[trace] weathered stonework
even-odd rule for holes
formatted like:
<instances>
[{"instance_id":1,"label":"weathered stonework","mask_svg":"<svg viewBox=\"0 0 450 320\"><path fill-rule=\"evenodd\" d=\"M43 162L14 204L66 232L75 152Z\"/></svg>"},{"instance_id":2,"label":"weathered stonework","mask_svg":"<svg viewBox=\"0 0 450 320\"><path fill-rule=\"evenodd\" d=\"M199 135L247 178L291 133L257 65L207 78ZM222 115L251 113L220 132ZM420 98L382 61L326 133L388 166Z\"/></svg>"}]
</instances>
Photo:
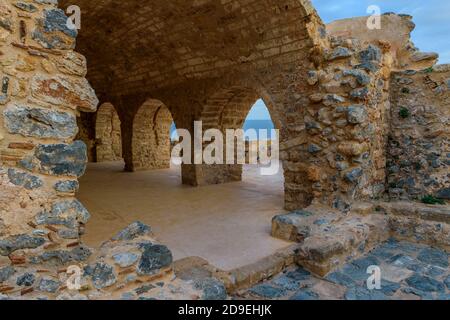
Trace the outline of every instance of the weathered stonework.
<instances>
[{"instance_id":1,"label":"weathered stonework","mask_svg":"<svg viewBox=\"0 0 450 320\"><path fill-rule=\"evenodd\" d=\"M32 299L135 299L157 298L224 299L227 292L263 280L295 262L322 276L364 253L391 236L419 241L449 249L448 207L424 207L416 204L357 203L382 198L418 199L429 194L442 201L449 201L448 95L450 83L449 66L434 66L437 54L420 52L410 43L409 35L414 26L409 16L389 14L382 16L386 29L363 33L365 18L338 21L325 27L308 0L230 1L151 1L146 3L78 0L69 3L83 6L83 27L78 37L77 54L74 50L78 32L67 27L67 18L56 1L39 0L28 1L0 0L0 297ZM88 160L105 161L124 160L126 171L167 168L170 154L169 129L172 119L178 128L193 132L193 121L203 121L204 129L215 128L221 130L241 128L251 106L259 98L264 100L280 133L281 151L285 182L285 207L295 212L273 218L273 236L297 242L295 249L267 259L257 265L229 272L208 270L208 276L197 279L179 277L172 272L173 258L170 250L152 237L149 227L135 222L95 251L83 245L82 237L90 214L75 195ZM182 183L193 185L214 184L241 180L242 165L182 165ZM63 271L73 264L83 269L81 290L73 292L66 287L67 273ZM111 23L111 16L123 19L120 24ZM59 5L64 8L69 2L62 0ZM97 111L99 100L106 103ZM144 15L149 23L141 23Z\"/></svg>"},{"instance_id":2,"label":"weathered stonework","mask_svg":"<svg viewBox=\"0 0 450 320\"><path fill-rule=\"evenodd\" d=\"M97 162L112 161L116 161L122 159L122 154L120 120L113 106L109 104L103 104L99 109L96 116L95 130L96 160Z\"/></svg>"},{"instance_id":3,"label":"weathered stonework","mask_svg":"<svg viewBox=\"0 0 450 320\"><path fill-rule=\"evenodd\" d=\"M394 199L406 199L420 200L425 196L431 195L444 200L450 200L450 125L450 88L447 83L450 78L450 65L441 65L418 72L412 71L399 72L392 75L391 100L391 127L389 141L388 172L389 196Z\"/></svg>"}]
</instances>

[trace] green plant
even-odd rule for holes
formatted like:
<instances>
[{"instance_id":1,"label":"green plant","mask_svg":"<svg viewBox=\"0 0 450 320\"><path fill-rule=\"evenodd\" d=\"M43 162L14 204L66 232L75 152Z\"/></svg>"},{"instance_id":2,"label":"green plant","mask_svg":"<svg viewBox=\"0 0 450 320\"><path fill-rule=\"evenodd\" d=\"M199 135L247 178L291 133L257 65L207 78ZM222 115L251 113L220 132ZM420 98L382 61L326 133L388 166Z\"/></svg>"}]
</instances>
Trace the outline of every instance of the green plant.
<instances>
[{"instance_id":1,"label":"green plant","mask_svg":"<svg viewBox=\"0 0 450 320\"><path fill-rule=\"evenodd\" d=\"M423 202L421 203L433 205L439 204L440 205L444 205L445 203L444 201L435 197L431 195L426 195L428 196L424 196L421 201Z\"/></svg>"},{"instance_id":2,"label":"green plant","mask_svg":"<svg viewBox=\"0 0 450 320\"><path fill-rule=\"evenodd\" d=\"M399 116L404 119L409 118L411 114L409 110L405 107L401 107L399 112Z\"/></svg>"},{"instance_id":3,"label":"green plant","mask_svg":"<svg viewBox=\"0 0 450 320\"><path fill-rule=\"evenodd\" d=\"M433 67L430 67L423 70L425 73L432 73L434 71Z\"/></svg>"}]
</instances>

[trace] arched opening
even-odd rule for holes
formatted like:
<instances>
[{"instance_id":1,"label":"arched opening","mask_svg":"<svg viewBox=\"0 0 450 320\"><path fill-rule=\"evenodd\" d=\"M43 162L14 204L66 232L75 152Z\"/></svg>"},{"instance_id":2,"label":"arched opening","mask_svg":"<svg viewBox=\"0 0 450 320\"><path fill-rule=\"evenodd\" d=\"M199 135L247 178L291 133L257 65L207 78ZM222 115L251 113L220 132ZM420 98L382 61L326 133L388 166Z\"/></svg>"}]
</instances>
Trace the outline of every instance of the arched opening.
<instances>
[{"instance_id":1,"label":"arched opening","mask_svg":"<svg viewBox=\"0 0 450 320\"><path fill-rule=\"evenodd\" d=\"M171 163L170 159L171 155L171 129L174 123L172 116L169 110L161 101L150 99L141 106L134 118L133 125L132 150L132 171L164 169L170 168Z\"/></svg>"},{"instance_id":2,"label":"arched opening","mask_svg":"<svg viewBox=\"0 0 450 320\"><path fill-rule=\"evenodd\" d=\"M264 189L265 193L278 198L276 201L281 203L284 195L284 176L282 166L282 162L277 158L278 163L273 164L274 171L269 174L262 174L260 170L268 164L261 163L265 161L264 157L268 157L272 156L272 147L275 143L279 143L280 135L279 129L275 126L270 112L263 99L258 99L252 107L246 117L243 126L243 130L248 133L245 137L246 145L246 155L247 163L243 166L242 175L242 181L258 186L260 189ZM251 161L251 155L258 154L256 163Z\"/></svg>"},{"instance_id":3,"label":"arched opening","mask_svg":"<svg viewBox=\"0 0 450 320\"><path fill-rule=\"evenodd\" d=\"M121 123L118 115L113 105L109 103L104 103L99 108L97 112L95 126L96 162L106 162L121 161L122 159Z\"/></svg>"}]
</instances>

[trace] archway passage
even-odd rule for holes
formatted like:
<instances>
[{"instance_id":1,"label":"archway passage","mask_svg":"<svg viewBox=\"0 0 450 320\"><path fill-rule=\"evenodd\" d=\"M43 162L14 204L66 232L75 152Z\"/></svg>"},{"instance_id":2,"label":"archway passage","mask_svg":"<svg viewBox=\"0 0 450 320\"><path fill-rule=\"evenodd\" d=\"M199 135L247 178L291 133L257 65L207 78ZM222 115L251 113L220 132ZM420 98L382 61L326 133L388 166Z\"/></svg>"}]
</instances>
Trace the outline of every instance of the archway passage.
<instances>
[{"instance_id":1,"label":"archway passage","mask_svg":"<svg viewBox=\"0 0 450 320\"><path fill-rule=\"evenodd\" d=\"M85 242L95 248L109 235L121 229L123 225L136 221L141 221L151 226L158 238L170 247L176 260L192 256L202 257L221 269L229 270L253 263L289 246L288 242L270 237L270 222L273 216L283 212L284 200L283 172L262 178L258 166L238 165L214 165L210 167L204 166L202 174L213 174L217 177L236 175L233 183L203 185L199 188L185 187L180 182L180 166L170 165L170 128L174 123L167 107L159 100L148 100L138 110L133 121L133 158L134 172L121 172L120 164L96 164L89 166L87 173L81 180L79 198L87 207L93 216L86 226ZM248 114L258 97L254 90L236 87L231 90L223 90L210 99L204 111L210 118L205 120L205 130L218 126L222 130L243 128ZM246 178L242 181L243 171ZM165 158L157 158L163 154Z\"/></svg>"},{"instance_id":2,"label":"archway passage","mask_svg":"<svg viewBox=\"0 0 450 320\"><path fill-rule=\"evenodd\" d=\"M119 117L113 105L109 103L105 103L99 107L96 117L95 129L96 147L96 162L105 162L118 161L122 160L121 124Z\"/></svg>"},{"instance_id":3,"label":"archway passage","mask_svg":"<svg viewBox=\"0 0 450 320\"><path fill-rule=\"evenodd\" d=\"M260 186L242 180L242 165L195 165L183 166L182 181L202 188L182 187L178 176L166 167L170 158L164 155L167 149L170 122L164 120L161 104L156 101L144 103L149 97L163 102L171 112L177 128L192 131L194 121L203 120L205 130L209 127L221 130L242 128L249 110L259 97L264 98L278 127L289 118L289 128L285 128L286 139L294 138L296 128L301 126L299 112L307 104L297 96L309 96L309 88L297 88L296 82L305 82L306 72L314 65L309 59L311 50L321 41L319 34L324 34L323 26L307 0L274 0L254 2L236 1L227 2L213 1L121 1L109 0L98 2L78 0L69 4L79 4L83 11L83 25L78 37L77 48L89 61L88 79L102 100L112 102L119 112L122 123L123 156L126 164L124 173L118 164L113 174L108 170L90 171L82 178L79 198L93 215L84 240L93 247L129 222L140 220L152 226L157 236L173 250L177 258L191 255L202 256L224 269L252 263L289 244L270 237L270 222L273 216L283 211L283 183L279 194L273 196L261 191ZM63 0L59 5L64 6L70 2Z\"/></svg>"},{"instance_id":4,"label":"archway passage","mask_svg":"<svg viewBox=\"0 0 450 320\"><path fill-rule=\"evenodd\" d=\"M150 99L141 106L134 118L133 125L132 150L132 171L170 168L171 146L170 132L173 121L172 116L168 108L160 101Z\"/></svg>"}]
</instances>

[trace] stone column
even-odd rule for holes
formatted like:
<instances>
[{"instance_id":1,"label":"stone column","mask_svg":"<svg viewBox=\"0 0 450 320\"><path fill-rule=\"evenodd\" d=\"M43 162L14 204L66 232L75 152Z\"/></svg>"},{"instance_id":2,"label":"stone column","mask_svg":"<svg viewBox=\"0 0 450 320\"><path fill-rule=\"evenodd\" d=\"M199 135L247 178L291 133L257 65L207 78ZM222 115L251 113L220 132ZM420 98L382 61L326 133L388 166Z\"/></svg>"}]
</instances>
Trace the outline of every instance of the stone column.
<instances>
[{"instance_id":1,"label":"stone column","mask_svg":"<svg viewBox=\"0 0 450 320\"><path fill-rule=\"evenodd\" d=\"M78 131L76 117L79 111L95 113L98 102L96 95L86 79L86 62L84 57L73 51L78 31L67 28L65 12L55 7L56 1L43 1L25 2L0 0L0 50L1 54L0 77L2 84L0 102L0 266L11 265L26 267L27 263L38 263L56 259L60 262L81 261L90 255L82 248L80 240L84 224L89 220L89 213L75 197L78 186L77 178L83 175L87 161L86 146L82 141L73 141Z\"/></svg>"}]
</instances>

